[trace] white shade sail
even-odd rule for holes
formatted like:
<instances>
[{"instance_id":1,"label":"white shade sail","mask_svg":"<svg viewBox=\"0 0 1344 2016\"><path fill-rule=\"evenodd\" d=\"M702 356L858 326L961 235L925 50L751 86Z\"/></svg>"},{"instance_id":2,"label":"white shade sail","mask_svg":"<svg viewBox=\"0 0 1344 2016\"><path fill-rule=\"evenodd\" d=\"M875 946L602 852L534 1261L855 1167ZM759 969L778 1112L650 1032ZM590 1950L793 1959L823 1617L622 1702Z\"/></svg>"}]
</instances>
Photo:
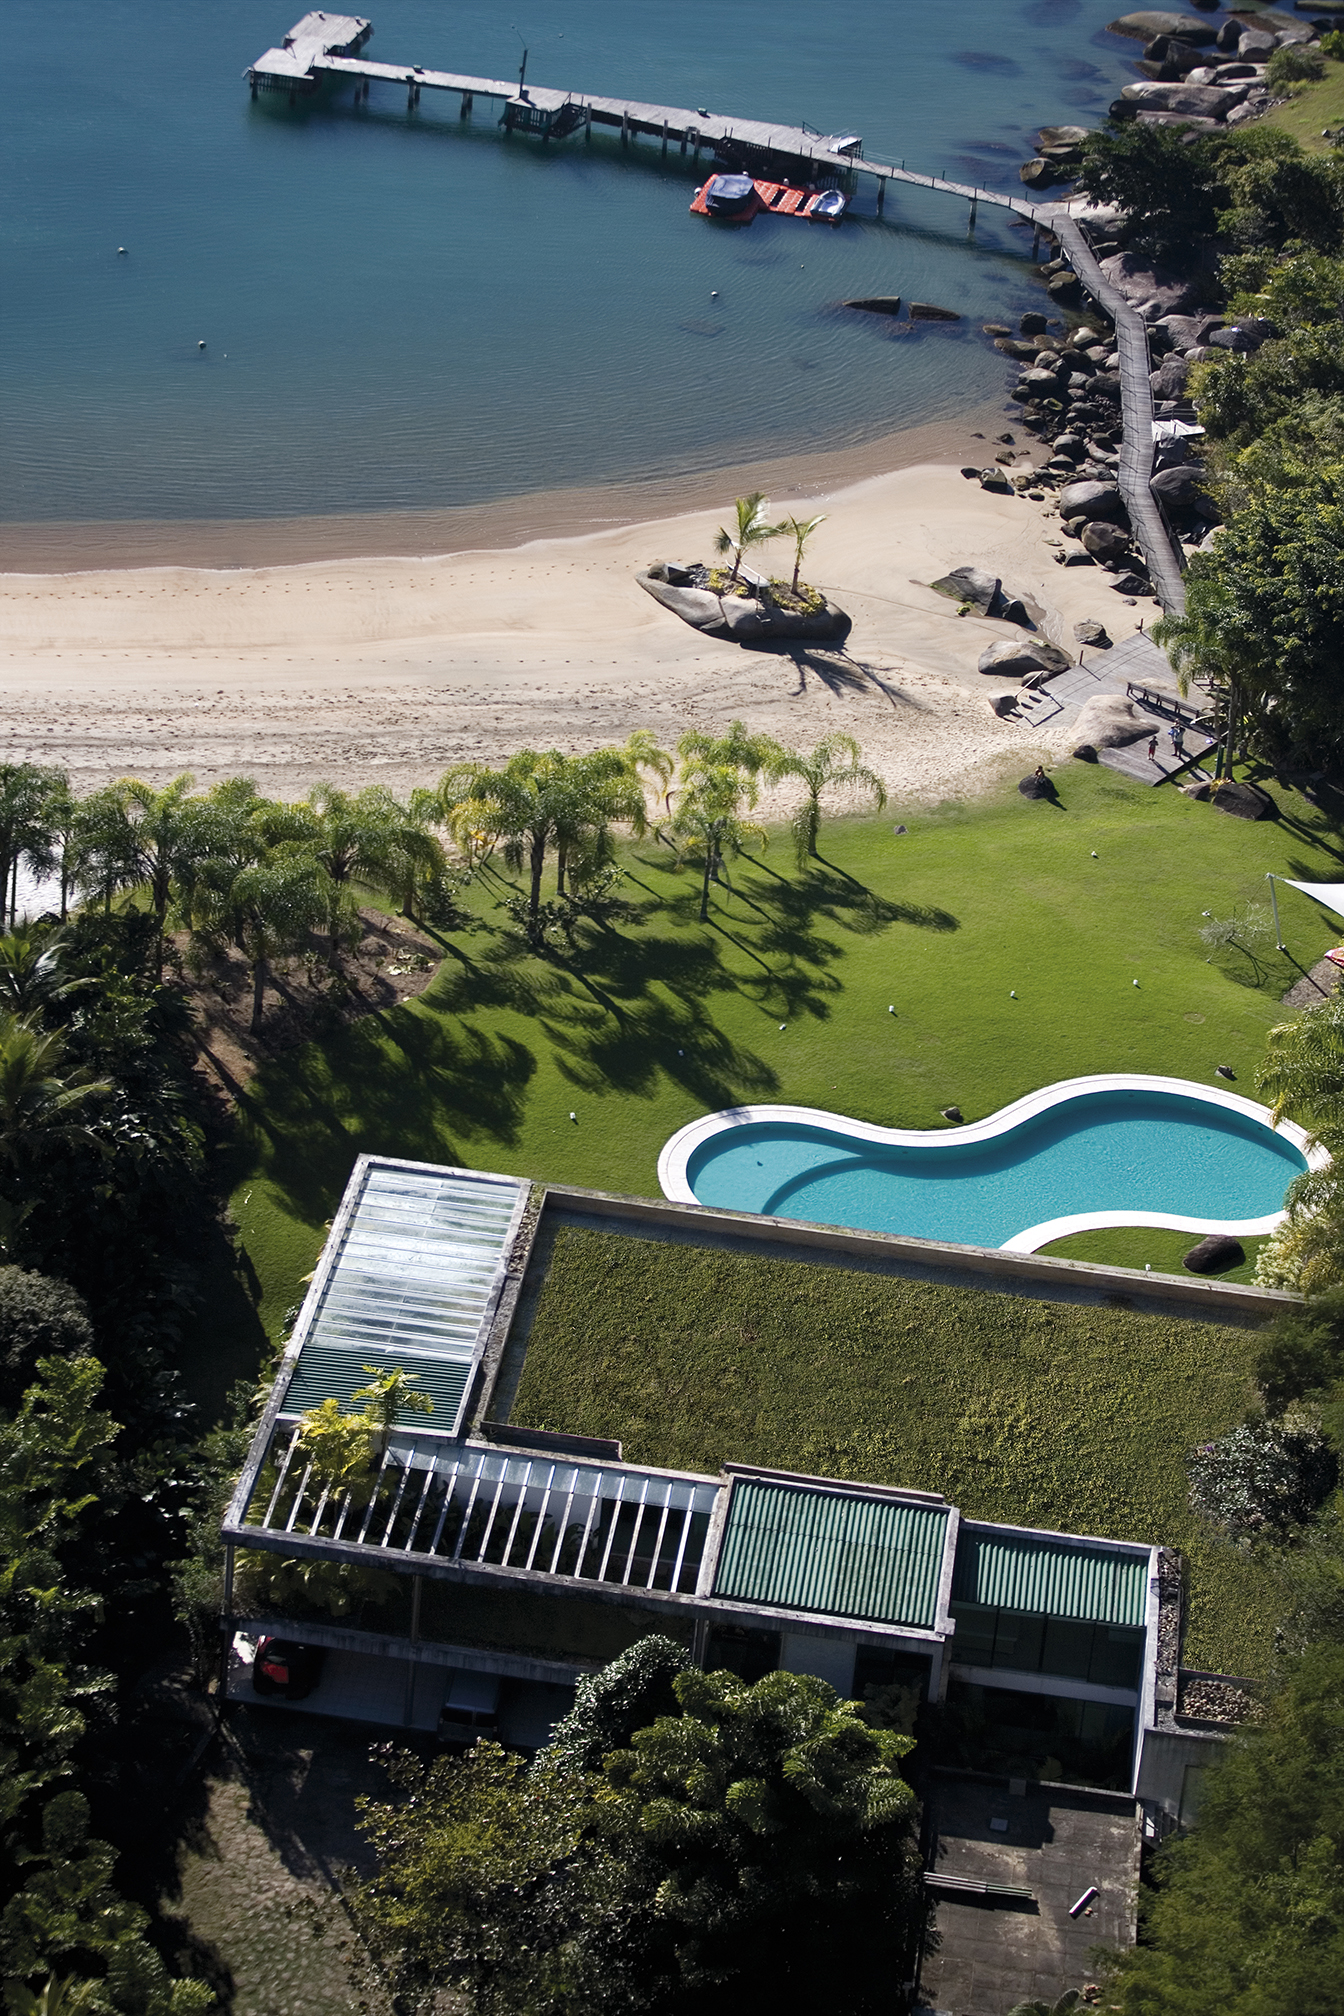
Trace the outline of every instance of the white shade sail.
<instances>
[{"instance_id":1,"label":"white shade sail","mask_svg":"<svg viewBox=\"0 0 1344 2016\"><path fill-rule=\"evenodd\" d=\"M1277 877L1288 885L1298 890L1339 916L1344 918L1344 883L1326 884L1314 884Z\"/></svg>"}]
</instances>

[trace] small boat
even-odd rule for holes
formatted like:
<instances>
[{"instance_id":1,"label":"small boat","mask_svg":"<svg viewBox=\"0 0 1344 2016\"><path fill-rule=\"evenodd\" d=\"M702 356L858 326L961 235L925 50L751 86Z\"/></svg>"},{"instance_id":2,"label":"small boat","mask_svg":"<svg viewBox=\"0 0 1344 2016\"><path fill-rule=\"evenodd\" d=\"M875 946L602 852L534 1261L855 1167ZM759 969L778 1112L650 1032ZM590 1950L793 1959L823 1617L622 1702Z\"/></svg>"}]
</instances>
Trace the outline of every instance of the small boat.
<instances>
[{"instance_id":1,"label":"small boat","mask_svg":"<svg viewBox=\"0 0 1344 2016\"><path fill-rule=\"evenodd\" d=\"M803 217L813 220L837 223L848 207L848 196L836 189L819 190L802 185L754 179L743 174L723 173L711 177L697 192L690 206L692 213L749 223L759 212Z\"/></svg>"},{"instance_id":2,"label":"small boat","mask_svg":"<svg viewBox=\"0 0 1344 2016\"><path fill-rule=\"evenodd\" d=\"M715 174L697 192L690 206L691 212L749 223L762 206L756 183L749 176L738 174Z\"/></svg>"}]
</instances>

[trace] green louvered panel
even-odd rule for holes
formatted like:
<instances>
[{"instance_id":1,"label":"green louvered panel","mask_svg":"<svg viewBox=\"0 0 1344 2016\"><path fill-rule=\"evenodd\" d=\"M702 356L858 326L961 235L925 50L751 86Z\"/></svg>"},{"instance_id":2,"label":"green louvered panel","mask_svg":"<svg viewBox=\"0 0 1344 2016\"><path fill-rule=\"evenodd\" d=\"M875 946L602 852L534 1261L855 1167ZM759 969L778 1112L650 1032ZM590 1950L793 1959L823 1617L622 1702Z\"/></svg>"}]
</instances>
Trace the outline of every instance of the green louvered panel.
<instances>
[{"instance_id":1,"label":"green louvered panel","mask_svg":"<svg viewBox=\"0 0 1344 2016\"><path fill-rule=\"evenodd\" d=\"M1149 1555L1119 1552L1060 1541L978 1532L963 1527L958 1540L952 1595L956 1601L1054 1617L1136 1627L1145 1625Z\"/></svg>"},{"instance_id":2,"label":"green louvered panel","mask_svg":"<svg viewBox=\"0 0 1344 2016\"><path fill-rule=\"evenodd\" d=\"M331 1397L348 1409L355 1391L369 1384L369 1376L363 1362L377 1362L369 1354L346 1351L310 1342L302 1349L281 1412L292 1417ZM415 1388L433 1401L433 1413L427 1416L407 1409L399 1412L396 1425L403 1427L433 1427L451 1433L460 1405L471 1362L412 1357L409 1353L398 1359L389 1356L387 1370L398 1364L408 1373L417 1374Z\"/></svg>"},{"instance_id":3,"label":"green louvered panel","mask_svg":"<svg viewBox=\"0 0 1344 2016\"><path fill-rule=\"evenodd\" d=\"M935 1621L949 1510L740 1479L734 1487L715 1585L716 1596L817 1613L931 1628Z\"/></svg>"}]
</instances>

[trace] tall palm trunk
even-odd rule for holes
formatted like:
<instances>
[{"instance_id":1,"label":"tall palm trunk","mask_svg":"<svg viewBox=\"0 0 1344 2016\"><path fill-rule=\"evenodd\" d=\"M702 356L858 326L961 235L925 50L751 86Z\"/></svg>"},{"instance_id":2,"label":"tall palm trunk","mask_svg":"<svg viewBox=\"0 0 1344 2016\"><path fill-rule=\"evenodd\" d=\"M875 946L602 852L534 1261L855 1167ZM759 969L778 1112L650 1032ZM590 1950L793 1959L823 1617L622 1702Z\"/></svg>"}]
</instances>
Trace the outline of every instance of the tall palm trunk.
<instances>
[{"instance_id":1,"label":"tall palm trunk","mask_svg":"<svg viewBox=\"0 0 1344 2016\"><path fill-rule=\"evenodd\" d=\"M262 1019L265 983L267 975L267 962L264 955L260 955L253 961L252 974L253 987L252 996L252 1009L249 1032L255 1034Z\"/></svg>"},{"instance_id":2,"label":"tall palm trunk","mask_svg":"<svg viewBox=\"0 0 1344 2016\"><path fill-rule=\"evenodd\" d=\"M532 833L530 857L531 885L529 903L530 918L535 923L539 913L546 842L545 829Z\"/></svg>"}]
</instances>

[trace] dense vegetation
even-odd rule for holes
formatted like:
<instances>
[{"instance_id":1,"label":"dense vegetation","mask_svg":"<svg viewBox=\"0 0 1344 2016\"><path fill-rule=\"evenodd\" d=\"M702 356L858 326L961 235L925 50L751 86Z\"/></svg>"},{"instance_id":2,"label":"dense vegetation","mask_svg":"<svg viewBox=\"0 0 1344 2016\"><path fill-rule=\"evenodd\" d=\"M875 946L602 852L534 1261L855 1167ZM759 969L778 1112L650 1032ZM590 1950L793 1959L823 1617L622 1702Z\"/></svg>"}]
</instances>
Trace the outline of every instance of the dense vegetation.
<instances>
[{"instance_id":1,"label":"dense vegetation","mask_svg":"<svg viewBox=\"0 0 1344 2016\"><path fill-rule=\"evenodd\" d=\"M593 2016L765 2014L836 2003L838 1956L843 1956L843 2008L856 2014L891 2007L891 1982L909 1977L922 1904L914 1830L915 1797L899 1771L912 1739L870 1724L823 1681L777 1671L750 1686L730 1673L699 1673L676 1643L652 1637L580 1687L575 1708L530 1768L489 1742L426 1766L408 1752L393 1758L390 1774L401 1797L366 1812L365 1825L379 1851L379 1874L355 1892L355 1915L406 2007L432 2008L445 1986L465 1986L482 2016L557 2016L579 2008Z\"/></svg>"},{"instance_id":2,"label":"dense vegetation","mask_svg":"<svg viewBox=\"0 0 1344 2016\"><path fill-rule=\"evenodd\" d=\"M1220 698L1234 743L1276 764L1314 771L1344 755L1344 712L1338 702L1337 670L1344 641L1344 155L1305 153L1288 133L1257 123L1230 133L1193 135L1176 126L1111 125L1088 141L1082 183L1091 194L1129 210L1128 248L1200 277L1208 305L1253 330L1253 348L1210 352L1190 373L1189 387L1207 434L1205 479L1224 525L1211 549L1190 556L1185 615L1166 617L1155 632L1181 670L1206 682Z\"/></svg>"}]
</instances>

